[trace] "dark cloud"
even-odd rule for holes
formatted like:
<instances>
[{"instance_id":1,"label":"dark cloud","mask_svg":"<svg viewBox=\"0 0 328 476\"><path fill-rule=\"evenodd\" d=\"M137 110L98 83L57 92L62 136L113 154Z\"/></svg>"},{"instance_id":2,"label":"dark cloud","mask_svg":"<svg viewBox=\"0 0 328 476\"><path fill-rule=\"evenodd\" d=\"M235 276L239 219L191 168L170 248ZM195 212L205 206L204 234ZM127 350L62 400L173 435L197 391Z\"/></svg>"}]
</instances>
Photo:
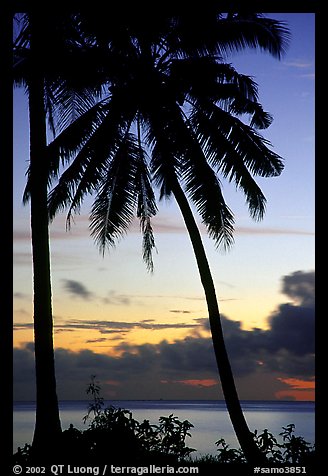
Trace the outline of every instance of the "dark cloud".
<instances>
[{"instance_id":1,"label":"dark cloud","mask_svg":"<svg viewBox=\"0 0 328 476\"><path fill-rule=\"evenodd\" d=\"M286 376L290 378L305 379L310 379L314 376L315 360L314 354L296 355L284 349L281 349L272 354L267 354L265 357L265 367L268 371L272 371L276 372L280 374L282 373Z\"/></svg>"},{"instance_id":2,"label":"dark cloud","mask_svg":"<svg viewBox=\"0 0 328 476\"><path fill-rule=\"evenodd\" d=\"M304 306L310 307L314 307L315 289L315 275L314 271L305 272L303 271L297 271L289 275L284 276L282 279L283 283L282 288L282 292L293 299L297 302Z\"/></svg>"},{"instance_id":3,"label":"dark cloud","mask_svg":"<svg viewBox=\"0 0 328 476\"><path fill-rule=\"evenodd\" d=\"M54 328L55 332L86 330L95 330L102 334L125 333L138 329L160 330L167 329L184 329L201 328L201 323L158 323L152 319L147 319L139 321L118 321L96 320L87 320L69 319L62 323L56 323L55 321ZM14 330L21 330L33 328L33 323L18 323L14 325Z\"/></svg>"},{"instance_id":4,"label":"dark cloud","mask_svg":"<svg viewBox=\"0 0 328 476\"><path fill-rule=\"evenodd\" d=\"M284 372L289 376L308 377L314 374L315 332L315 275L314 271L308 272L298 271L282 277L282 290L289 297L293 298L295 304L287 303L283 304L268 318L269 330L253 329L249 331L242 330L240 322L234 322L227 319L223 316L222 323L227 347L232 357L232 364L235 372L241 375L254 367L255 360L261 360L265 368L271 371Z\"/></svg>"},{"instance_id":5,"label":"dark cloud","mask_svg":"<svg viewBox=\"0 0 328 476\"><path fill-rule=\"evenodd\" d=\"M168 311L171 313L184 314L188 314L192 312L188 310L182 310L175 309Z\"/></svg>"},{"instance_id":6,"label":"dark cloud","mask_svg":"<svg viewBox=\"0 0 328 476\"><path fill-rule=\"evenodd\" d=\"M157 323L153 320L149 319L145 320L128 322L129 321L111 321L89 320L72 320L67 321L63 324L57 326L61 328L82 329L88 330L87 329L97 330L103 334L115 332L128 331L135 329L148 329L152 330L173 329L178 329L199 327L199 324L189 323Z\"/></svg>"},{"instance_id":7,"label":"dark cloud","mask_svg":"<svg viewBox=\"0 0 328 476\"><path fill-rule=\"evenodd\" d=\"M14 399L21 400L35 400L35 381L34 358L34 346L31 342L20 348L13 348L13 393Z\"/></svg>"},{"instance_id":8,"label":"dark cloud","mask_svg":"<svg viewBox=\"0 0 328 476\"><path fill-rule=\"evenodd\" d=\"M15 329L13 330L20 330L33 329L33 323L18 323L14 324L13 328Z\"/></svg>"},{"instance_id":9,"label":"dark cloud","mask_svg":"<svg viewBox=\"0 0 328 476\"><path fill-rule=\"evenodd\" d=\"M130 345L126 342L115 347L117 355L100 354L87 350L74 352L64 349L56 349L56 364L59 394L61 399L83 398L86 386L91 375L97 375L104 388L104 394L116 398L147 399L164 398L222 398L221 386L209 383L219 381L211 338L206 334L200 332L201 329L208 331L208 319L194 319L194 324L161 324L149 319L138 322L92 321L69 320L59 328L74 329L98 329L101 334L116 332L127 332L136 328L159 329L182 327L193 329L193 333L188 337L170 342L164 340L157 344ZM291 281L284 280L288 297L292 293L299 304L284 303L269 317L269 330L258 329L246 330L242 329L241 323L222 316L222 324L227 348L241 398L274 398L276 393L286 389L288 379L311 380L314 374L314 309L309 288L303 285L310 280L309 273L297 274L293 273ZM30 398L34 391L33 382L34 369L33 354L33 345L29 345L14 350L15 398Z\"/></svg>"},{"instance_id":10,"label":"dark cloud","mask_svg":"<svg viewBox=\"0 0 328 476\"><path fill-rule=\"evenodd\" d=\"M96 343L107 342L107 339L105 338L99 338L95 339L90 339L86 340L86 343Z\"/></svg>"},{"instance_id":11,"label":"dark cloud","mask_svg":"<svg viewBox=\"0 0 328 476\"><path fill-rule=\"evenodd\" d=\"M64 285L64 289L69 293L74 296L80 297L87 300L91 299L93 297L93 293L88 290L85 286L85 285L80 282L74 280L64 279L63 278Z\"/></svg>"},{"instance_id":12,"label":"dark cloud","mask_svg":"<svg viewBox=\"0 0 328 476\"><path fill-rule=\"evenodd\" d=\"M14 298L17 299L24 299L28 296L26 294L19 292L15 292L13 295Z\"/></svg>"},{"instance_id":13,"label":"dark cloud","mask_svg":"<svg viewBox=\"0 0 328 476\"><path fill-rule=\"evenodd\" d=\"M64 349L56 349L56 366L59 397L63 399L84 398L85 388L91 375L96 375L102 384L104 395L125 399L164 398L224 398L221 392L211 338L205 337L189 337L171 343L164 341L157 344L130 345L126 343L118 346L119 355L115 356L85 350L74 352ZM277 376L307 379L313 375L313 358L311 354L297 355L291 351L281 348L274 352L264 348L263 333L254 335L253 331L245 331L233 323L226 341L234 373L241 398L249 398L253 391L253 398L274 398L274 392L285 388L284 384L277 382ZM33 350L31 345L25 348L15 349L15 398L31 395L31 382L33 382ZM247 380L256 381L261 390L258 394L255 384L251 393ZM201 383L208 380L218 381L218 385L205 386ZM267 388L262 388L261 381L265 378ZM191 381L196 385L185 385ZM243 350L238 346L243 343Z\"/></svg>"},{"instance_id":14,"label":"dark cloud","mask_svg":"<svg viewBox=\"0 0 328 476\"><path fill-rule=\"evenodd\" d=\"M268 341L267 347L273 351L281 349L290 350L297 355L302 355L315 352L315 313L313 307L303 306L298 306L287 304L279 305L279 309L269 318L270 330L266 333Z\"/></svg>"},{"instance_id":15,"label":"dark cloud","mask_svg":"<svg viewBox=\"0 0 328 476\"><path fill-rule=\"evenodd\" d=\"M76 297L79 297L85 299L99 299L103 304L121 306L129 306L132 304L139 305L143 305L143 299L163 299L172 298L188 300L204 300L204 297L198 298L186 296L170 295L147 295L121 294L111 288L104 297L99 296L87 289L87 287L82 282L68 279L63 279L64 287L65 291ZM189 310L181 309L169 311L173 312L189 313Z\"/></svg>"},{"instance_id":16,"label":"dark cloud","mask_svg":"<svg viewBox=\"0 0 328 476\"><path fill-rule=\"evenodd\" d=\"M131 345L127 343L118 345L119 356L112 356L93 352L89 350L74 352L64 349L56 349L56 364L58 384L61 398L82 398L89 375L97 375L100 381L104 383L104 391L118 398L222 398L220 386L185 385L184 382L194 381L215 380L219 382L212 344L210 337L190 337L170 343L164 340L158 344ZM262 331L258 330L248 331L242 330L239 323L229 321L224 317L223 322L226 330L226 343L237 385L239 381L243 383L241 387L241 398L248 398L249 390L246 384L248 378L253 379L257 376L259 388L265 375L271 374L271 395L269 385L260 392L267 398L274 398L273 390L284 388L283 383L277 384L277 376L305 379L310 378L314 372L313 355L305 350L302 356L296 345L296 353L293 348L288 349L277 343L273 350L271 331ZM20 389L29 385L29 378L33 373L32 365L33 361L32 346L22 349L17 349L15 384ZM107 385L106 381L117 382L114 391L111 385Z\"/></svg>"}]
</instances>

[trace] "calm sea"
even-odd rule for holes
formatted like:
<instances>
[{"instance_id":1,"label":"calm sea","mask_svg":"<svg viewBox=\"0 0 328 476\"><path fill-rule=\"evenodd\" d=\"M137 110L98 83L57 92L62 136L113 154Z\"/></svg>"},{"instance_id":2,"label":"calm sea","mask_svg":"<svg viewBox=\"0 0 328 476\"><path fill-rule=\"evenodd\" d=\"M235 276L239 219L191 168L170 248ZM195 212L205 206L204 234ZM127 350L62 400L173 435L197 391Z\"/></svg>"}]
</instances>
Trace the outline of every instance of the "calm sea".
<instances>
[{"instance_id":1,"label":"calm sea","mask_svg":"<svg viewBox=\"0 0 328 476\"><path fill-rule=\"evenodd\" d=\"M197 450L194 455L198 456L204 454L216 454L215 442L222 437L231 447L239 448L224 402L208 401L106 401L104 407L112 405L119 408L130 410L134 419L141 422L145 419L149 420L151 424L157 424L160 416L166 417L172 414L182 420L187 420L195 426L190 431L192 436L186 439L186 445ZM278 439L283 426L293 423L295 427L295 436L301 436L311 444L315 444L315 407L313 402L271 401L243 401L242 406L250 431L268 429ZM35 420L35 402L15 402L13 418L13 450L16 451L18 446L22 446L26 443L31 443L32 439ZM62 428L67 429L71 423L77 428L82 430L88 428L88 422L84 425L83 418L87 412L89 401L65 401L60 403L60 411Z\"/></svg>"}]
</instances>

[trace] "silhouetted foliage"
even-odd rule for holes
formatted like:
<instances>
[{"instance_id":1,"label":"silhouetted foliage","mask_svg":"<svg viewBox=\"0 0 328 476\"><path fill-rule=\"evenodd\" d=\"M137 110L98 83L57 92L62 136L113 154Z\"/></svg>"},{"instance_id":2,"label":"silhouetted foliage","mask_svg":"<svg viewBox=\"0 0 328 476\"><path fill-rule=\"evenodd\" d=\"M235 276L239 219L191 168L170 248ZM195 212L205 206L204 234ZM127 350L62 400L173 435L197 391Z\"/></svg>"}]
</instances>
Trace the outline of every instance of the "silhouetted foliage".
<instances>
[{"instance_id":1,"label":"silhouetted foliage","mask_svg":"<svg viewBox=\"0 0 328 476\"><path fill-rule=\"evenodd\" d=\"M309 443L302 437L294 435L295 425L291 424L281 428L284 430L278 435L283 437L283 443L279 442L272 433L265 429L260 434L256 429L252 435L257 445L265 455L269 463L276 465L281 464L304 465L310 463L314 455L315 447ZM218 447L218 455L217 460L221 463L234 463L247 462L241 449L231 449L224 439L220 439L215 443Z\"/></svg>"},{"instance_id":2,"label":"silhouetted foliage","mask_svg":"<svg viewBox=\"0 0 328 476\"><path fill-rule=\"evenodd\" d=\"M91 381L87 388L86 392L87 394L91 394L93 398L93 400L89 405L87 414L83 417L83 421L86 422L89 417L91 412L93 412L95 417L99 414L104 404L104 399L100 395L100 386L95 380L96 375L92 375L91 377Z\"/></svg>"},{"instance_id":3,"label":"silhouetted foliage","mask_svg":"<svg viewBox=\"0 0 328 476\"><path fill-rule=\"evenodd\" d=\"M186 445L186 437L193 436L188 432L194 426L187 420L182 421L172 414L167 417L159 417L159 424L151 424L148 419L139 422L133 418L132 412L126 409L109 406L94 416L86 430L80 430L70 424L69 428L62 433L62 450L60 456L61 461L69 463L76 461L83 463L101 462L120 463L175 464L179 463L235 465L248 463L241 449L231 448L222 437L216 443L218 454L199 457L190 457L197 450ZM254 438L257 445L266 456L268 460L268 465L299 466L311 465L314 461L315 447L308 442L303 437L294 435L295 425L289 424L280 434L283 438L283 442L279 443L272 433L265 429L259 434L255 430ZM14 457L14 463L25 464L31 462L31 445L25 444L24 448L19 448Z\"/></svg>"},{"instance_id":4,"label":"silhouetted foliage","mask_svg":"<svg viewBox=\"0 0 328 476\"><path fill-rule=\"evenodd\" d=\"M90 419L88 429L80 430L70 424L68 429L62 432L61 450L58 456L62 462L97 463L101 462L106 463L129 464L198 465L203 468L219 465L225 467L226 465L246 468L247 461L242 450L230 447L223 438L215 442L217 449L217 455L207 455L200 457L190 456L197 450L186 446L186 438L192 436L189 431L194 425L187 420L181 421L174 414L159 417L158 424L152 424L146 419L141 422L134 419L131 410L120 408L111 405L103 409L104 401L100 394L100 386L92 375L91 382L87 388L87 393L91 395L93 400L89 405L87 414L83 418L84 424ZM288 424L279 435L281 442L267 429L262 430L262 434L255 430L253 436L256 445L267 458L268 466L305 466L310 467L314 464L315 447L300 436L294 436L295 424ZM30 464L34 457L31 445L25 444L24 448L19 448L14 455L14 464Z\"/></svg>"},{"instance_id":5,"label":"silhouetted foliage","mask_svg":"<svg viewBox=\"0 0 328 476\"><path fill-rule=\"evenodd\" d=\"M293 433L295 428L295 424L290 424L286 427L282 427L283 431L279 434L283 436L284 444L282 445L284 452L285 460L294 464L298 464L308 460L309 457L315 449L309 443L305 441L303 437L299 436L295 436Z\"/></svg>"}]
</instances>

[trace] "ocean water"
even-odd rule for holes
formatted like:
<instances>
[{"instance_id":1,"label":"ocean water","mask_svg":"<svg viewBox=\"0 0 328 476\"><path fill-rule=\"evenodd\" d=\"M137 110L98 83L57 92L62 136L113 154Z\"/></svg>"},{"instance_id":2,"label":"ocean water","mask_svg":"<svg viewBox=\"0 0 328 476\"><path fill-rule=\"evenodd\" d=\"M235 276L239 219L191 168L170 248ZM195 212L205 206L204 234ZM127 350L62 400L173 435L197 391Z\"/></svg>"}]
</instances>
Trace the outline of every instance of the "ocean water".
<instances>
[{"instance_id":1,"label":"ocean water","mask_svg":"<svg viewBox=\"0 0 328 476\"><path fill-rule=\"evenodd\" d=\"M145 419L149 420L151 424L157 424L160 416L166 417L172 414L182 420L187 420L194 425L190 430L191 436L186 439L186 445L197 450L192 455L199 456L206 454L216 454L217 450L215 442L223 437L228 445L234 448L239 448L224 402L209 401L104 401L104 408L112 404L118 408L130 410L134 419L141 422ZM278 439L283 426L293 423L295 427L295 436L301 436L311 444L315 444L315 406L313 402L278 401L242 401L242 406L246 420L251 431L268 429ZM33 435L35 420L35 402L15 402L13 416L13 451L15 452L19 446L23 447L25 443L31 443ZM77 428L82 430L88 428L88 420L85 424L82 419L86 414L90 401L65 401L60 403L60 412L62 428L67 429L71 423Z\"/></svg>"}]
</instances>

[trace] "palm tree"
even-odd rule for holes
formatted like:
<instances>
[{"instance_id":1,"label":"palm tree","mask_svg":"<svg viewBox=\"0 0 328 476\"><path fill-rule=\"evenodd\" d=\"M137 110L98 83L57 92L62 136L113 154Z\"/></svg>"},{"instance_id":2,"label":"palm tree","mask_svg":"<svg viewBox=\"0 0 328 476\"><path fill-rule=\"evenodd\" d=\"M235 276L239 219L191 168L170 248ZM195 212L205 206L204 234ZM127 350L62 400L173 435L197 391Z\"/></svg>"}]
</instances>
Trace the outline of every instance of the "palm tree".
<instances>
[{"instance_id":1,"label":"palm tree","mask_svg":"<svg viewBox=\"0 0 328 476\"><path fill-rule=\"evenodd\" d=\"M47 201L48 167L44 159L47 143L47 125L45 103L45 81L42 69L42 60L44 56L43 44L44 36L39 22L30 14L29 23L29 59L28 76L24 79L28 92L30 135L30 167L29 174L31 210L31 233L33 262L34 294L34 322L36 385L36 421L33 446L38 447L44 442L54 441L55 446L61 432L61 427L56 389L55 369L54 363L52 308L49 239ZM25 26L20 35L15 46L17 55L15 67L19 67L18 52L28 40L24 34Z\"/></svg>"},{"instance_id":2,"label":"palm tree","mask_svg":"<svg viewBox=\"0 0 328 476\"><path fill-rule=\"evenodd\" d=\"M81 61L81 44L77 48L78 31L72 15L39 14L30 13L26 14L16 14L15 18L17 31L14 43L14 56L13 77L15 86L24 86L28 97L30 136L30 162L28 172L28 188L24 194L24 203L30 200L32 252L33 262L35 367L36 371L36 421L32 448L44 455L47 450L56 451L56 445L61 433L61 427L56 386L54 352L51 279L47 198L48 190L48 164L46 160L46 150L48 139L48 124L55 133L55 114L57 109L68 116L77 94L79 101L79 107L83 112L83 107L90 107L97 88L93 87L92 91L82 85L81 80L77 80ZM66 103L63 103L64 91L66 95ZM97 76L92 77L94 85ZM56 99L61 97L61 103Z\"/></svg>"},{"instance_id":3,"label":"palm tree","mask_svg":"<svg viewBox=\"0 0 328 476\"><path fill-rule=\"evenodd\" d=\"M251 216L255 219L262 219L265 209L265 197L252 176L270 177L279 175L283 168L282 159L269 148L270 144L255 130L268 127L272 119L263 109L258 100L257 85L251 78L240 74L222 59L226 52L250 47L262 49L279 58L287 39L287 29L280 23L257 14L217 14L216 8L202 11L154 16L150 25L141 12L130 15L111 15L110 25L92 25L92 17L85 22L85 31L96 28L97 33L94 38L100 49L105 45L111 58L110 67L105 73L108 95L65 129L48 147L48 156L51 167L51 179L60 179L49 195L49 215L52 220L58 211L68 207L68 225L74 212L78 212L86 194L94 193L95 197L91 212L91 232L101 249L114 245L117 238L126 232L135 215L140 218L143 235L144 258L151 271L153 265L151 255L154 241L151 219L157 211L152 182L159 188L161 198L174 197L182 213L192 244L206 298L214 349L224 395L230 417L242 450L250 464L264 460L253 439L243 415L225 345L215 288L198 227L194 218L189 199L193 204L216 244L228 247L233 243L234 217L223 196L218 175L235 182L245 195ZM250 123L246 124L240 118L250 116ZM61 165L67 167L60 176Z\"/></svg>"}]
</instances>

